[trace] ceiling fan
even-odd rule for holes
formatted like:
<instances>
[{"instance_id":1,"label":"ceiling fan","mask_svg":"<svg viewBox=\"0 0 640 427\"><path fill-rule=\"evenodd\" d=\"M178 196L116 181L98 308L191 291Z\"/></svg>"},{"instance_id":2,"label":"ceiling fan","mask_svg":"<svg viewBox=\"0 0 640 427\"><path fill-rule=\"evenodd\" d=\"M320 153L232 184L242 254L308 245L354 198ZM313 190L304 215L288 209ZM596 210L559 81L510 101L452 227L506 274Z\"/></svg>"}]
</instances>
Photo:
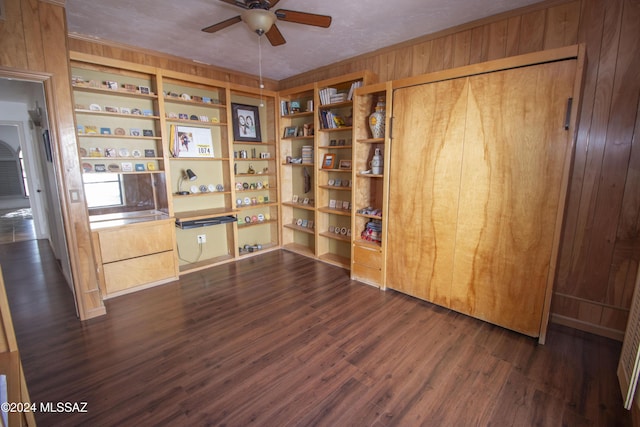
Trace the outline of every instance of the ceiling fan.
<instances>
[{"instance_id":1,"label":"ceiling fan","mask_svg":"<svg viewBox=\"0 0 640 427\"><path fill-rule=\"evenodd\" d=\"M287 42L275 24L276 20L284 21L326 28L330 26L332 18L330 16L280 9L273 12L269 10L277 4L280 0L219 0L242 8L246 10L242 14L202 29L203 32L213 33L221 30L233 24L243 21L255 32L259 35L265 34L270 43L274 46L282 45Z\"/></svg>"}]
</instances>

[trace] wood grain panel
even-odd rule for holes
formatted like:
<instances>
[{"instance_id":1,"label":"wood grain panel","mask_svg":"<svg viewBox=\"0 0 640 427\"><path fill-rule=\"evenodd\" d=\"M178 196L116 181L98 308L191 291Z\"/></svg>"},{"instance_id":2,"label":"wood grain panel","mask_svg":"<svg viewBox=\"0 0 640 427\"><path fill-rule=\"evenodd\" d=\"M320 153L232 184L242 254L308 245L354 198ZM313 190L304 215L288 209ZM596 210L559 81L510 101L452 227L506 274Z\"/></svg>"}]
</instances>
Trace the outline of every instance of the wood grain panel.
<instances>
[{"instance_id":1,"label":"wood grain panel","mask_svg":"<svg viewBox=\"0 0 640 427\"><path fill-rule=\"evenodd\" d=\"M573 1L573 2L554 7L548 8L544 39L544 49L550 49L577 43L577 39L580 14L581 1Z\"/></svg>"},{"instance_id":2,"label":"wood grain panel","mask_svg":"<svg viewBox=\"0 0 640 427\"><path fill-rule=\"evenodd\" d=\"M0 20L0 66L11 67L21 69L28 69L27 47L25 42L23 22L21 7L21 1L4 1L6 20Z\"/></svg>"},{"instance_id":3,"label":"wood grain panel","mask_svg":"<svg viewBox=\"0 0 640 427\"><path fill-rule=\"evenodd\" d=\"M27 51L28 68L34 70L45 70L44 57L41 53L43 50L42 32L39 24L40 20L39 13L39 0L30 0L22 2L22 15L25 41L25 45L30 47Z\"/></svg>"},{"instance_id":4,"label":"wood grain panel","mask_svg":"<svg viewBox=\"0 0 640 427\"><path fill-rule=\"evenodd\" d=\"M454 35L453 56L454 58L453 63L453 67L458 67L468 65L470 64L471 46L471 41L472 31L464 31Z\"/></svg>"},{"instance_id":5,"label":"wood grain panel","mask_svg":"<svg viewBox=\"0 0 640 427\"><path fill-rule=\"evenodd\" d=\"M506 55L508 32L508 20L502 20L500 21L489 24L488 44L487 57L488 60L504 58Z\"/></svg>"},{"instance_id":6,"label":"wood grain panel","mask_svg":"<svg viewBox=\"0 0 640 427\"><path fill-rule=\"evenodd\" d=\"M564 204L560 199L566 156L571 142L569 132L563 130L567 99L572 96L576 66L575 61L564 61L470 77L470 101L466 124L457 233L451 303L454 309L535 337L539 334L545 294L554 245L558 237L555 233L559 209Z\"/></svg>"},{"instance_id":7,"label":"wood grain panel","mask_svg":"<svg viewBox=\"0 0 640 427\"><path fill-rule=\"evenodd\" d=\"M521 33L519 51L520 54L543 50L545 21L547 11L543 10L523 14L521 22Z\"/></svg>"},{"instance_id":8,"label":"wood grain panel","mask_svg":"<svg viewBox=\"0 0 640 427\"><path fill-rule=\"evenodd\" d=\"M99 236L102 262L107 263L120 260L138 257L149 254L173 250L172 229L175 226L170 222L160 222L157 224L153 223L147 224L134 224L133 226L102 230L98 232ZM128 242L124 246L123 242Z\"/></svg>"},{"instance_id":9,"label":"wood grain panel","mask_svg":"<svg viewBox=\"0 0 640 427\"><path fill-rule=\"evenodd\" d=\"M143 283L146 284L175 278L175 258L173 252L163 252L160 253L124 260L103 265L107 293L111 294L134 287Z\"/></svg>"},{"instance_id":10,"label":"wood grain panel","mask_svg":"<svg viewBox=\"0 0 640 427\"><path fill-rule=\"evenodd\" d=\"M389 217L395 219L388 224L387 286L442 305L448 305L449 299L458 204L458 193L464 133L464 117L466 113L467 79L458 79L396 90L393 97L394 125L394 147L401 147L395 149L391 160L389 192Z\"/></svg>"}]
</instances>

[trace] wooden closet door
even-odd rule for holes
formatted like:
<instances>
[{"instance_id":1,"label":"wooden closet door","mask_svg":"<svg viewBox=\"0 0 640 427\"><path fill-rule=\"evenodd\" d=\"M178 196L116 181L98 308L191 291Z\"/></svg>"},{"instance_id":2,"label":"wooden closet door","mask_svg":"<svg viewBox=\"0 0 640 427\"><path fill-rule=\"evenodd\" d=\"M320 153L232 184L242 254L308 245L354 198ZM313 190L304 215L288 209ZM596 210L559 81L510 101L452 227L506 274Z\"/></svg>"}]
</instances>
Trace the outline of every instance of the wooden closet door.
<instances>
[{"instance_id":1,"label":"wooden closet door","mask_svg":"<svg viewBox=\"0 0 640 427\"><path fill-rule=\"evenodd\" d=\"M451 308L531 336L539 336L546 288L553 284L552 253L557 241L559 210L565 208L561 197L566 156L570 154L570 134L564 128L567 100L572 96L576 61L563 61L509 70L471 77L462 169L460 200L451 299Z\"/></svg>"},{"instance_id":2,"label":"wooden closet door","mask_svg":"<svg viewBox=\"0 0 640 427\"><path fill-rule=\"evenodd\" d=\"M467 101L468 79L464 78L395 90L393 97L393 141L390 168L388 235L387 258L387 287L448 307L452 274L462 156L462 148Z\"/></svg>"}]
</instances>

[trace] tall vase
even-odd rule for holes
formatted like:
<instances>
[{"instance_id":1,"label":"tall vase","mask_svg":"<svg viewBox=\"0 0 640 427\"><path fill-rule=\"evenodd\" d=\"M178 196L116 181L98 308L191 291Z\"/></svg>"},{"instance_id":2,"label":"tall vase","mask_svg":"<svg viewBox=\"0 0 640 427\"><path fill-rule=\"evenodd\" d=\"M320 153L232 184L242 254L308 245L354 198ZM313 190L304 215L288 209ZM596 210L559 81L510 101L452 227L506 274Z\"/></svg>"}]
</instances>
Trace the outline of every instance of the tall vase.
<instances>
[{"instance_id":1,"label":"tall vase","mask_svg":"<svg viewBox=\"0 0 640 427\"><path fill-rule=\"evenodd\" d=\"M385 134L385 105L384 98L380 98L375 108L375 110L369 117L369 124L372 136L372 138L384 138Z\"/></svg>"}]
</instances>

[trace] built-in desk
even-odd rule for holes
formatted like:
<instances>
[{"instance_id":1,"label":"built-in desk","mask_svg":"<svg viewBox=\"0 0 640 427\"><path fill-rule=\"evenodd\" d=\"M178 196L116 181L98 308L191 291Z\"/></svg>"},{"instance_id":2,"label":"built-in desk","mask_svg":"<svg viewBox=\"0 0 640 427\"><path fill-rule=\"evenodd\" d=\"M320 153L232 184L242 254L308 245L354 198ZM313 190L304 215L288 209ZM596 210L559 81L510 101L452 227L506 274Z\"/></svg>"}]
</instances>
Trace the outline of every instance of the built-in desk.
<instances>
[{"instance_id":1,"label":"built-in desk","mask_svg":"<svg viewBox=\"0 0 640 427\"><path fill-rule=\"evenodd\" d=\"M137 212L90 216L94 249L101 291L104 299L178 279L178 268L175 252L175 243L174 220L166 215L156 211Z\"/></svg>"}]
</instances>

